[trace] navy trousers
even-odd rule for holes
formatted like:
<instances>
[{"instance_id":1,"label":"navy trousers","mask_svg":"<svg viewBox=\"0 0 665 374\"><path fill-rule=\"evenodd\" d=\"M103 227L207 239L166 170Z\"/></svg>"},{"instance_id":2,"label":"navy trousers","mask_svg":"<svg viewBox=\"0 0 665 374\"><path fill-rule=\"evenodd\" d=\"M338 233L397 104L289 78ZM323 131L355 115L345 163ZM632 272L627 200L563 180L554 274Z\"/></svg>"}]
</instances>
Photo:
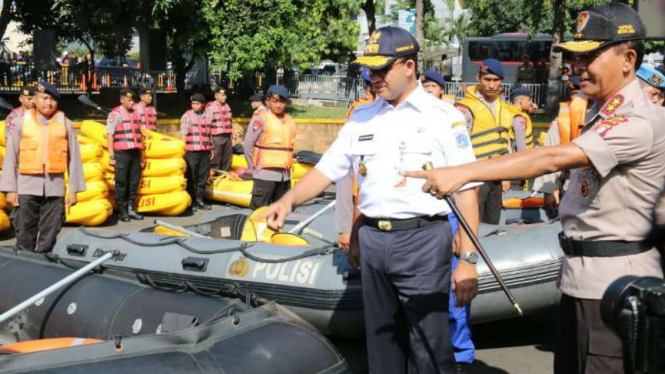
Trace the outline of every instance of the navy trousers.
<instances>
[{"instance_id":1,"label":"navy trousers","mask_svg":"<svg viewBox=\"0 0 665 374\"><path fill-rule=\"evenodd\" d=\"M384 232L368 226L360 227L359 238L361 258L362 282L369 368L372 374L441 373L455 373L456 369L450 335L448 310L451 260L452 256L452 233L449 221L441 221L423 228L392 232Z\"/></svg>"}]
</instances>

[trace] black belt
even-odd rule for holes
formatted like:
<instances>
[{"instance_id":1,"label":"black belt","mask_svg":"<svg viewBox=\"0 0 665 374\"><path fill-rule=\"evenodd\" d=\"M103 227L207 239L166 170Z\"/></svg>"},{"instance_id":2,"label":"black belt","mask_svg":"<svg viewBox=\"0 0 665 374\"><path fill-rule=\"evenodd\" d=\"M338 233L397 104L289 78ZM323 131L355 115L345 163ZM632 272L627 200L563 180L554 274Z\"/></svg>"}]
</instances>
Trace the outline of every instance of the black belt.
<instances>
[{"instance_id":1,"label":"black belt","mask_svg":"<svg viewBox=\"0 0 665 374\"><path fill-rule=\"evenodd\" d=\"M364 219L364 224L380 230L388 232L391 231L399 231L408 230L425 227L435 223L448 220L448 216L431 216L433 217L423 216L424 217L419 217L407 219L378 219L366 217Z\"/></svg>"},{"instance_id":2,"label":"black belt","mask_svg":"<svg viewBox=\"0 0 665 374\"><path fill-rule=\"evenodd\" d=\"M571 256L600 257L615 257L639 254L650 250L652 247L642 242L614 241L604 241L576 240L566 237L562 231L559 235L559 242L561 247L566 255Z\"/></svg>"}]
</instances>

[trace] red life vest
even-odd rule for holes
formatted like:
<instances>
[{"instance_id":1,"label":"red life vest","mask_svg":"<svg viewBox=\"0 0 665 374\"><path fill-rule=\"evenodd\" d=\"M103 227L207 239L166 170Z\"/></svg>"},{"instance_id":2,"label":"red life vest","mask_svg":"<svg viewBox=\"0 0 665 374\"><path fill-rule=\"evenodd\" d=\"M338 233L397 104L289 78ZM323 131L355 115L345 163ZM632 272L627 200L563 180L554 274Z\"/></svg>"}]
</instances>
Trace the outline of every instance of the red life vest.
<instances>
[{"instance_id":1,"label":"red life vest","mask_svg":"<svg viewBox=\"0 0 665 374\"><path fill-rule=\"evenodd\" d=\"M226 103L222 105L216 101L212 101L206 105L206 110L211 118L211 135L214 136L224 134L232 134L233 130L232 125L232 113L230 108L228 104Z\"/></svg>"},{"instance_id":2,"label":"red life vest","mask_svg":"<svg viewBox=\"0 0 665 374\"><path fill-rule=\"evenodd\" d=\"M209 116L207 113L201 118L192 110L188 110L183 117L189 122L188 130L185 138L186 144L186 151L206 151L212 149L212 144L210 136L210 132L211 128Z\"/></svg>"},{"instance_id":3,"label":"red life vest","mask_svg":"<svg viewBox=\"0 0 665 374\"><path fill-rule=\"evenodd\" d=\"M156 131L157 127L156 125L157 115L155 108L151 106L146 106L139 103L134 106L134 110L138 111L142 126L149 130Z\"/></svg>"},{"instance_id":4,"label":"red life vest","mask_svg":"<svg viewBox=\"0 0 665 374\"><path fill-rule=\"evenodd\" d=\"M143 137L141 130L141 122L138 111L134 110L131 113L121 105L113 109L112 114L119 115L121 118L121 122L115 127L115 131L113 135L113 146L114 150L126 150L137 149L144 150Z\"/></svg>"}]
</instances>

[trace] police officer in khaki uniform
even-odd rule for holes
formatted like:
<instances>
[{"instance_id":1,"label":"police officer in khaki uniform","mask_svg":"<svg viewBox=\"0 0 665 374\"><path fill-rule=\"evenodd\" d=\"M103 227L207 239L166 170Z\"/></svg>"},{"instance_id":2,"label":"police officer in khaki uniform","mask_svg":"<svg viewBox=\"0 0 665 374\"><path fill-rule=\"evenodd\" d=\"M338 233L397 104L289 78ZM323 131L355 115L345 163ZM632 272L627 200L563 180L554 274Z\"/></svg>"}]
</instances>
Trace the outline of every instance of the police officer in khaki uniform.
<instances>
[{"instance_id":1,"label":"police officer in khaki uniform","mask_svg":"<svg viewBox=\"0 0 665 374\"><path fill-rule=\"evenodd\" d=\"M590 8L580 13L576 27L575 40L561 44L559 48L575 53L575 68L581 79L581 91L597 101L587 114L582 134L570 143L551 147L543 147L499 158L453 168L443 168L427 172L415 171L405 175L427 178L423 190L435 189L440 196L451 193L467 182L529 178L563 169L570 169L570 186L561 203L560 213L563 230L560 240L565 255L560 280L561 298L554 370L556 374L614 374L623 373L621 340L612 329L602 322L600 314L600 299L611 282L624 275L663 277L660 252L643 242L650 230L652 213L665 182L665 130L658 110L645 96L636 77L636 71L643 59L646 29L638 14L626 4L613 3Z\"/></svg>"}]
</instances>

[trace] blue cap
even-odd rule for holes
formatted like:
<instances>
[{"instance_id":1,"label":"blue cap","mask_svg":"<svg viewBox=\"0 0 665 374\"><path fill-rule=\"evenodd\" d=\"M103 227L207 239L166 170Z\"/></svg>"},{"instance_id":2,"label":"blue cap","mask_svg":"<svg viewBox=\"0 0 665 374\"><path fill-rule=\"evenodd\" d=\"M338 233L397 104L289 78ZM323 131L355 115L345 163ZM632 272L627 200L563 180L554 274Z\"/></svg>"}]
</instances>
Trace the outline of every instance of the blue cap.
<instances>
[{"instance_id":1,"label":"blue cap","mask_svg":"<svg viewBox=\"0 0 665 374\"><path fill-rule=\"evenodd\" d=\"M289 93L285 86L279 85L273 85L269 87L267 94L267 96L270 96L277 95L285 99L289 99Z\"/></svg>"},{"instance_id":2,"label":"blue cap","mask_svg":"<svg viewBox=\"0 0 665 374\"><path fill-rule=\"evenodd\" d=\"M505 75L503 67L501 63L495 59L491 58L483 61L480 67L479 73L483 75L486 74L493 74L497 76L502 79L504 79Z\"/></svg>"},{"instance_id":3,"label":"blue cap","mask_svg":"<svg viewBox=\"0 0 665 374\"><path fill-rule=\"evenodd\" d=\"M361 72L361 76L363 80L364 80L366 84L370 84L371 82L369 75L369 69L366 67L362 67Z\"/></svg>"},{"instance_id":4,"label":"blue cap","mask_svg":"<svg viewBox=\"0 0 665 374\"><path fill-rule=\"evenodd\" d=\"M445 81L443 77L438 71L428 70L424 72L425 82L430 81L435 83L439 85L443 88L445 85Z\"/></svg>"},{"instance_id":5,"label":"blue cap","mask_svg":"<svg viewBox=\"0 0 665 374\"><path fill-rule=\"evenodd\" d=\"M637 73L638 78L639 78L648 84L658 89L665 89L665 75L660 71L655 68L649 64L643 63L638 70Z\"/></svg>"},{"instance_id":6,"label":"blue cap","mask_svg":"<svg viewBox=\"0 0 665 374\"><path fill-rule=\"evenodd\" d=\"M49 94L55 98L56 99L60 99L60 95L56 87L53 85L49 83L44 81L40 81L37 85L35 91Z\"/></svg>"},{"instance_id":7,"label":"blue cap","mask_svg":"<svg viewBox=\"0 0 665 374\"><path fill-rule=\"evenodd\" d=\"M418 43L413 35L408 31L399 27L387 26L375 30L370 37L363 51L363 56L357 59L354 63L364 66L374 70L380 70L392 64L397 58L417 54L420 48Z\"/></svg>"},{"instance_id":8,"label":"blue cap","mask_svg":"<svg viewBox=\"0 0 665 374\"><path fill-rule=\"evenodd\" d=\"M522 96L532 96L531 91L525 87L524 86L520 86L518 85L513 88L510 92L510 98L512 101L515 97Z\"/></svg>"}]
</instances>

